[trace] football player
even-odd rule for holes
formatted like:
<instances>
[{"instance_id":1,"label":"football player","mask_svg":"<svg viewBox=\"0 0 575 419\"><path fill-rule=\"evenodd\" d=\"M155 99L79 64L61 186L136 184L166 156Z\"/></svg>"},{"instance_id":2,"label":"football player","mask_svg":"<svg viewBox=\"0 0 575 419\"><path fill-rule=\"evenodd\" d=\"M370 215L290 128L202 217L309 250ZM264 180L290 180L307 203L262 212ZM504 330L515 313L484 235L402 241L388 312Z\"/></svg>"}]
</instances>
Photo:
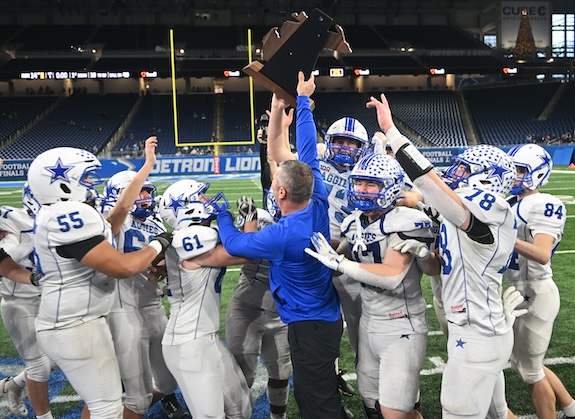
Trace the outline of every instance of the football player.
<instances>
[{"instance_id":1,"label":"football player","mask_svg":"<svg viewBox=\"0 0 575 419\"><path fill-rule=\"evenodd\" d=\"M325 153L320 156L320 170L328 192L330 225L330 231L332 247L337 248L341 240L341 224L348 213L346 195L350 171L368 149L369 139L366 129L358 120L350 117L343 117L331 124L325 135ZM341 274L333 277L333 282L338 292L350 344L357 358L358 352L358 330L361 311L360 283ZM336 360L336 372L338 376L338 387L343 394L350 396L356 391L343 378L344 371L338 368L338 360Z\"/></svg>"},{"instance_id":2,"label":"football player","mask_svg":"<svg viewBox=\"0 0 575 419\"><path fill-rule=\"evenodd\" d=\"M344 219L341 229L344 240L337 249L359 264L331 252L323 236L319 235L312 238L316 251L306 251L333 269L343 265L353 264L359 269L355 272L344 269L351 280L361 281L362 313L359 328L359 347L357 371L359 390L365 404L365 416L369 418L416 418L422 416L413 409L418 397L419 375L424 361L427 339L426 304L422 296L420 281L423 273L415 258L408 252L402 253L405 239L412 240L407 245L421 248L422 256L430 257L426 242L432 241L431 220L419 210L397 205L405 186L403 171L395 159L381 154L368 154L357 163L349 175L348 206L356 210ZM327 259L321 256L328 253Z\"/></svg>"},{"instance_id":3,"label":"football player","mask_svg":"<svg viewBox=\"0 0 575 419\"><path fill-rule=\"evenodd\" d=\"M26 373L12 378L4 379L0 386L7 395L8 407L12 414L22 417L27 416L27 409L23 402L22 390L26 386L29 399L36 416L42 419L52 419L48 393L48 382L51 371L51 362L38 344L34 327L34 323L40 303L40 289L32 285L18 283L6 278L2 281L1 290L2 299L1 303L2 317L5 327L26 367ZM34 214L40 208L31 195L29 185L25 184L23 188L23 203L25 208L17 208L5 206L0 208L0 231L4 237L0 242L0 246L21 266L31 271L34 267L33 246L33 234Z\"/></svg>"},{"instance_id":4,"label":"football player","mask_svg":"<svg viewBox=\"0 0 575 419\"><path fill-rule=\"evenodd\" d=\"M188 414L173 395L169 401L163 399L164 395L172 395L178 384L166 366L163 358L161 342L168 319L160 297L161 293L156 284L147 280L147 270L128 278L117 282L113 308L108 316L108 323L111 331L125 394L124 403L124 419L141 418L152 404L162 399L163 407L172 418L184 418ZM103 208L105 216L109 222L119 251L128 253L144 248L156 235L166 231L164 226L155 209L156 188L147 178L156 163L155 150L157 146L157 137L149 137L145 143L145 163L138 172L127 170L117 173L109 179L104 190Z\"/></svg>"},{"instance_id":5,"label":"football player","mask_svg":"<svg viewBox=\"0 0 575 419\"><path fill-rule=\"evenodd\" d=\"M202 418L250 418L252 408L249 389L242 372L229 351L219 339L221 283L226 270L224 266L247 262L242 258L233 258L225 252L223 258L210 266L199 262L193 258L212 252L217 248L224 249L219 243L218 231L209 225L219 211L227 209L227 201L221 192L210 199L204 195L210 185L188 179L176 182L167 188L160 201L160 217L175 230L173 244L166 252L167 284L167 294L170 305L170 316L162 341L163 354L166 364L176 379L193 417Z\"/></svg>"},{"instance_id":6,"label":"football player","mask_svg":"<svg viewBox=\"0 0 575 419\"><path fill-rule=\"evenodd\" d=\"M122 387L118 365L110 332L105 317L112 307L116 278L127 278L145 270L170 243L171 234L160 233L146 246L140 250L124 254L117 251L112 244L112 234L109 225L95 207L86 203L99 195L94 188L98 178L97 172L101 167L99 160L89 151L68 147L59 147L42 153L34 159L29 168L28 179L32 194L41 206L36 216L34 240L38 271L43 273L39 312L35 324L38 342L48 357L58 365L86 405L92 419L114 419L123 417Z\"/></svg>"},{"instance_id":7,"label":"football player","mask_svg":"<svg viewBox=\"0 0 575 419\"><path fill-rule=\"evenodd\" d=\"M513 326L512 306L504 306L499 290L502 284L502 275L508 264L517 235L513 213L504 197L512 188L517 175L512 159L498 148L488 145L480 145L469 148L455 158L455 163L446 171L445 178L450 182L448 186L433 170L433 166L395 126L387 100L382 93L380 101L372 96L366 106L376 109L379 126L387 136L397 159L429 205L438 210L443 217L440 233L439 253L441 260L442 297L448 322L448 361L443 374L441 397L443 418L474 417L486 417L492 400L504 400L504 394L495 395L494 390L504 391L503 369L509 359L513 345ZM499 417L506 418L508 411L506 404L501 402L496 408Z\"/></svg>"},{"instance_id":8,"label":"football player","mask_svg":"<svg viewBox=\"0 0 575 419\"><path fill-rule=\"evenodd\" d=\"M566 221L566 208L558 198L546 193L540 193L539 189L547 183L551 173L553 163L551 157L544 148L535 144L523 144L514 147L507 152L514 162L517 169L517 180L511 191L512 197L508 200L515 215L515 219L518 225L518 235L511 261L505 275L508 284L515 287L524 297L524 302L518 307L529 310L527 314L517 319L514 325L515 341L511 358L511 365L529 387L531 397L538 417L544 419L555 418L557 401L567 417L575 417L575 402L558 377L542 363L550 342L554 322L558 314L560 305L559 291L553 279L551 260L554 252L562 238Z\"/></svg>"}]
</instances>

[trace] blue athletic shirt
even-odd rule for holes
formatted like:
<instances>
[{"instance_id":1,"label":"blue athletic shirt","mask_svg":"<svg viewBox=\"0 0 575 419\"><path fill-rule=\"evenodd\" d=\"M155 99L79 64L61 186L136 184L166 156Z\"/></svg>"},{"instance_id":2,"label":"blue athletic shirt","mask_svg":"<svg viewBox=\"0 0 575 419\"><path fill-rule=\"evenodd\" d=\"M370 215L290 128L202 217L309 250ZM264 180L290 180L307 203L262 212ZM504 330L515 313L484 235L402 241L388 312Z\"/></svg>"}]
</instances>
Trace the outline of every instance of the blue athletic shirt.
<instances>
[{"instance_id":1,"label":"blue athletic shirt","mask_svg":"<svg viewBox=\"0 0 575 419\"><path fill-rule=\"evenodd\" d=\"M304 252L305 248L311 246L310 238L313 232L321 232L329 241L328 195L319 168L316 144L316 129L307 96L298 96L296 110L296 140L299 159L311 167L314 177L314 185L313 194L309 205L303 209L282 217L278 222L256 233L242 233L234 226L231 214L227 211L222 211L217 217L221 240L226 250L232 255L258 259L266 259L270 261L270 288L282 320L287 324L297 321L318 320L333 322L340 319L340 305L338 295L332 283L332 271Z\"/></svg>"}]
</instances>

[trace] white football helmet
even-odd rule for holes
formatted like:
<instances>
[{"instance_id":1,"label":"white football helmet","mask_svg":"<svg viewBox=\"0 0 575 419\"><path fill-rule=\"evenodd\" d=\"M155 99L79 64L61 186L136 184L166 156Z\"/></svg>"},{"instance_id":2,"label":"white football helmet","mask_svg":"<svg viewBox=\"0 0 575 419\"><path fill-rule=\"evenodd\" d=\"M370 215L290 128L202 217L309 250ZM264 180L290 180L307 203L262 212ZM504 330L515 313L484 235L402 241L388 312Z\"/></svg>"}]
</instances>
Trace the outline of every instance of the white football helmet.
<instances>
[{"instance_id":1,"label":"white football helmet","mask_svg":"<svg viewBox=\"0 0 575 419\"><path fill-rule=\"evenodd\" d=\"M40 209L41 205L34 197L31 190L28 182L25 182L22 191L22 202L24 207L31 216L35 216Z\"/></svg>"},{"instance_id":2,"label":"white football helmet","mask_svg":"<svg viewBox=\"0 0 575 419\"><path fill-rule=\"evenodd\" d=\"M204 195L209 187L209 183L203 183L188 179L184 179L174 183L167 188L160 199L160 206L159 213L161 218L174 229L184 228L193 224L198 224L206 220L210 220L214 219L219 211L225 210L230 206L224 194L220 192L210 199Z\"/></svg>"},{"instance_id":3,"label":"white football helmet","mask_svg":"<svg viewBox=\"0 0 575 419\"><path fill-rule=\"evenodd\" d=\"M500 149L490 145L482 144L468 148L462 153L453 157L454 164L445 171L444 181L453 189L463 186L475 187L481 189L488 190L501 196L507 195L513 186L517 176L516 169L511 157Z\"/></svg>"},{"instance_id":4,"label":"white football helmet","mask_svg":"<svg viewBox=\"0 0 575 419\"><path fill-rule=\"evenodd\" d=\"M136 175L136 172L131 170L124 170L113 175L106 183L103 200L103 211L110 209L115 205L121 193L129 184ZM142 219L155 215L155 200L157 192L156 188L150 180L146 179L143 184L142 189L147 191L151 195L147 198L141 196L135 201L131 211L132 214Z\"/></svg>"},{"instance_id":5,"label":"white football helmet","mask_svg":"<svg viewBox=\"0 0 575 419\"><path fill-rule=\"evenodd\" d=\"M522 177L517 179L516 185L511 190L511 195L518 195L522 193L526 190L535 190L545 185L548 181L552 170L553 164L552 159L548 152L541 146L534 144L522 144L511 148L508 152L517 167L523 169L524 173Z\"/></svg>"},{"instance_id":6,"label":"white football helmet","mask_svg":"<svg viewBox=\"0 0 575 419\"><path fill-rule=\"evenodd\" d=\"M328 129L325 135L325 142L326 146L325 159L341 166L352 166L358 162L369 145L369 139L365 127L356 119L349 117L344 117L334 122ZM354 149L338 144L334 144L334 140L338 138L344 138L354 140L358 143L358 148Z\"/></svg>"},{"instance_id":7,"label":"white football helmet","mask_svg":"<svg viewBox=\"0 0 575 419\"><path fill-rule=\"evenodd\" d=\"M97 171L102 167L100 161L91 153L85 150L69 147L60 147L45 151L36 157L32 162L28 171L28 182L33 196L42 205L51 204L61 201L72 201L83 202L100 196L93 186L102 183Z\"/></svg>"},{"instance_id":8,"label":"white football helmet","mask_svg":"<svg viewBox=\"0 0 575 419\"><path fill-rule=\"evenodd\" d=\"M397 160L387 155L376 153L371 153L361 159L352 170L349 176L348 193L348 207L363 211L375 210L382 211L387 211L392 209L404 190L405 182L405 176L403 171ZM380 185L378 194L357 190L358 181L375 181Z\"/></svg>"}]
</instances>

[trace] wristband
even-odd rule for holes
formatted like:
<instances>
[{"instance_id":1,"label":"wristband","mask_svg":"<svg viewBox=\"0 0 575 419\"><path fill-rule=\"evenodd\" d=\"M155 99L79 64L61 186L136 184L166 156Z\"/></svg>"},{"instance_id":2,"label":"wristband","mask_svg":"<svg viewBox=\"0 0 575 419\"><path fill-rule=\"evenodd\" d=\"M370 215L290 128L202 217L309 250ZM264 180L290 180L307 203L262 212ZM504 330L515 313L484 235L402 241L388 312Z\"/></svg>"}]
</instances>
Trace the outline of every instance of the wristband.
<instances>
[{"instance_id":1,"label":"wristband","mask_svg":"<svg viewBox=\"0 0 575 419\"><path fill-rule=\"evenodd\" d=\"M163 248L161 244L156 240L153 240L147 245L155 250L156 250L157 254L159 254L162 252Z\"/></svg>"}]
</instances>

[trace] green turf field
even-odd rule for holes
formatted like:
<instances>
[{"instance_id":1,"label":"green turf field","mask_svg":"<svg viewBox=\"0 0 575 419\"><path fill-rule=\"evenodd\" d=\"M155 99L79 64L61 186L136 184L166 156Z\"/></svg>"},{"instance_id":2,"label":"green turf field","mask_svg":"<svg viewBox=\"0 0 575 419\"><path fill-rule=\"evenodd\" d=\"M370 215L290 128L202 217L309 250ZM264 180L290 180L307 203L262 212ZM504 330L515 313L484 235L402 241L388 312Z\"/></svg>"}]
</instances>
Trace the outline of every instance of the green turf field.
<instances>
[{"instance_id":1,"label":"green turf field","mask_svg":"<svg viewBox=\"0 0 575 419\"><path fill-rule=\"evenodd\" d=\"M549 183L542 191L560 196L566 205L568 217L564 238L553 259L555 278L561 293L561 310L555 325L554 335L546 359L548 366L555 371L570 391L575 395L575 347L572 340L575 320L575 284L570 273L575 261L575 170L560 170L554 172ZM441 410L439 400L442 368L447 359L446 354L446 340L439 330L432 306L428 312L430 336L428 340L427 357L421 376L421 402L423 415L427 418L437 419L441 417ZM261 206L261 190L259 179L255 177L251 179L210 179L210 192L224 191L231 204L242 195L252 195ZM517 414L527 417L535 411L531 405L527 387L521 383L513 371L506 369L507 397L510 408ZM8 359L18 357L14 347L4 330L0 327L0 371L2 376L18 372L22 368ZM51 393L54 417L69 416L64 414L80 403L69 385L63 385L55 394ZM231 267L225 277L222 294L222 327L228 302L239 273L237 267ZM355 373L353 356L346 337L343 339L340 367L348 371L351 382L355 385ZM21 193L19 188L9 188L0 186L0 204L5 205L20 206ZM353 397L344 397L343 401L350 408L357 418L363 417L361 399L357 395ZM294 418L300 417L292 396L287 417ZM423 284L426 301L431 302L431 291L428 279L424 277ZM161 193L170 183L157 179L153 179ZM8 412L3 401L0 405L0 418L8 417ZM149 414L145 417L163 417Z\"/></svg>"}]
</instances>

